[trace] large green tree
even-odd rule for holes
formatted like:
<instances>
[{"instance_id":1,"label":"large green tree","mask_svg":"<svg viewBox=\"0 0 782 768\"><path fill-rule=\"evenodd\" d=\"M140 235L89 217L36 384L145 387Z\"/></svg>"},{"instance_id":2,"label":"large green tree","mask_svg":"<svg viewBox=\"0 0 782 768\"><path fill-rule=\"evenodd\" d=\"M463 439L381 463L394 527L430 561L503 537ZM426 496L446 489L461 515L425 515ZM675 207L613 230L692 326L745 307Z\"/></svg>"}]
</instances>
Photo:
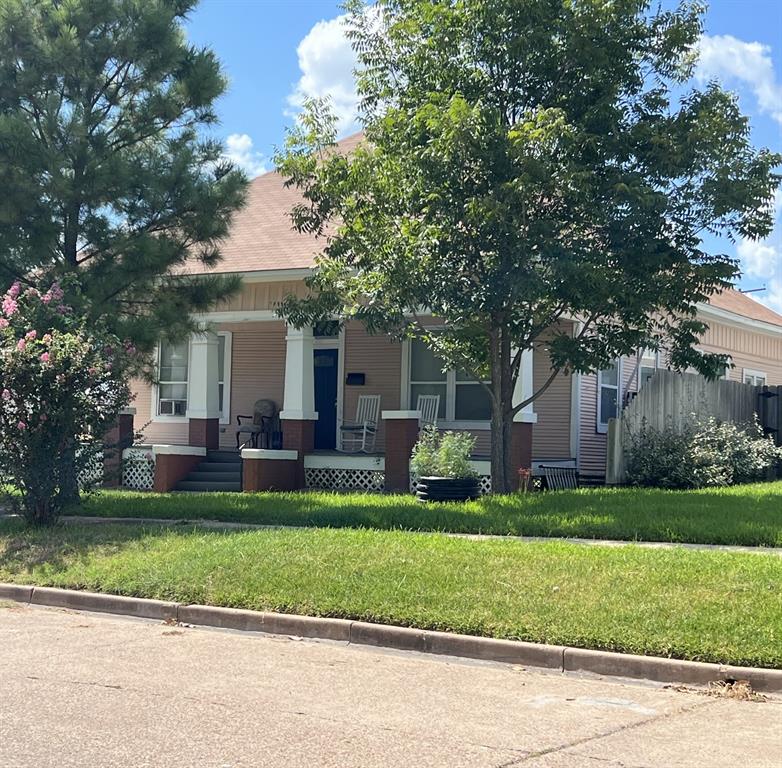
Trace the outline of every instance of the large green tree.
<instances>
[{"instance_id":1,"label":"large green tree","mask_svg":"<svg viewBox=\"0 0 782 768\"><path fill-rule=\"evenodd\" d=\"M702 91L687 88L701 29L702 6L687 1L672 11L653 10L648 0L380 0L371 7L354 0L348 6L350 30L359 61L358 82L367 142L349 157L334 149L334 122L324 104L311 103L278 159L279 169L305 196L292 215L299 230L329 235L306 300L288 299L283 312L300 325L329 314L362 319L371 330L421 338L448 364L487 382L492 406L492 483L497 492L510 489L514 471L509 452L512 416L529 401L512 402L523 351L545 343L551 349L552 373L595 370L640 347L667 348L673 367L693 366L712 375L725 361L692 348L705 327L695 316L695 304L728 285L738 270L735 260L704 246L706 233L753 238L766 235L773 224L769 202L780 179L773 171L782 158L751 146L748 123L731 95L712 82ZM578 320L576 334L556 330L561 319ZM435 333L426 329L427 313L446 321Z\"/></svg>"},{"instance_id":2,"label":"large green tree","mask_svg":"<svg viewBox=\"0 0 782 768\"><path fill-rule=\"evenodd\" d=\"M188 331L190 311L205 309L237 287L232 279L183 277L189 259L210 266L219 261L219 240L227 233L232 213L242 204L247 179L223 159L221 143L208 138L208 128L217 121L213 106L227 84L214 53L188 44L183 26L195 0L0 0L0 283L44 284L68 274L78 291L68 299L89 318L108 321L113 331L147 350L161 334L176 336Z\"/></svg>"}]
</instances>

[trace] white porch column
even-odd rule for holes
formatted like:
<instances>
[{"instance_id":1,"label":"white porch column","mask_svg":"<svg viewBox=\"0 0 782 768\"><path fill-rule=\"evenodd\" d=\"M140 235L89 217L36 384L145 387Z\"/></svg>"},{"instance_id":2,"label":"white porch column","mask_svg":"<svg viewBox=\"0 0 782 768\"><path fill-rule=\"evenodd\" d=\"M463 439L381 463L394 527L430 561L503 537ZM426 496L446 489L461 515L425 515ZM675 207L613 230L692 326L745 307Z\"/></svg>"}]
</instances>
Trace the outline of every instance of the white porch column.
<instances>
[{"instance_id":1,"label":"white porch column","mask_svg":"<svg viewBox=\"0 0 782 768\"><path fill-rule=\"evenodd\" d=\"M284 404L279 417L284 420L317 420L318 416L314 407L314 381L313 332L311 327L297 329L288 324L286 339L286 357L284 387Z\"/></svg>"},{"instance_id":2,"label":"white porch column","mask_svg":"<svg viewBox=\"0 0 782 768\"><path fill-rule=\"evenodd\" d=\"M218 336L214 331L206 329L202 332L192 335L190 343L189 380L187 417L191 419L219 419L220 415L219 390Z\"/></svg>"},{"instance_id":3,"label":"white porch column","mask_svg":"<svg viewBox=\"0 0 782 768\"><path fill-rule=\"evenodd\" d=\"M514 406L532 396L534 392L533 369L534 353L532 349L527 349L522 351L521 356L521 361L519 373L514 390L512 402ZM534 411L534 403L530 402L514 415L514 422L521 423L537 423L537 416Z\"/></svg>"}]
</instances>

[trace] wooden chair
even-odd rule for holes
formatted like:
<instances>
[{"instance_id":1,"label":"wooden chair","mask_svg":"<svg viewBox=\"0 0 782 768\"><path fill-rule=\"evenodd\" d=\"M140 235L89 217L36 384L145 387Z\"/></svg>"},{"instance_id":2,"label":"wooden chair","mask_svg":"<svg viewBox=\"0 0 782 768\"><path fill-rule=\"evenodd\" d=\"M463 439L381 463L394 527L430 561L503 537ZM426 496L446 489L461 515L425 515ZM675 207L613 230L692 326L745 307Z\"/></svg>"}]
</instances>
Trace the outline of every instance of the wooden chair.
<instances>
[{"instance_id":1,"label":"wooden chair","mask_svg":"<svg viewBox=\"0 0 782 768\"><path fill-rule=\"evenodd\" d=\"M277 407L273 400L261 399L255 402L252 416L238 415L237 419L238 429L236 435L237 450L249 445L254 448L262 447L267 448L273 447L273 438L278 419ZM253 421L248 424L242 424L243 419ZM248 436L242 442L242 435Z\"/></svg>"},{"instance_id":2,"label":"wooden chair","mask_svg":"<svg viewBox=\"0 0 782 768\"><path fill-rule=\"evenodd\" d=\"M355 422L341 425L341 451L349 453L363 452L368 453L374 451L380 408L381 395L360 395L358 399Z\"/></svg>"},{"instance_id":3,"label":"wooden chair","mask_svg":"<svg viewBox=\"0 0 782 768\"><path fill-rule=\"evenodd\" d=\"M573 467L567 467L549 466L539 465L546 480L546 485L549 490L573 490L578 488L578 480L577 469Z\"/></svg>"},{"instance_id":4,"label":"wooden chair","mask_svg":"<svg viewBox=\"0 0 782 768\"><path fill-rule=\"evenodd\" d=\"M419 418L419 427L422 429L428 426L436 427L438 418L439 411L440 395L418 395L416 410L422 415Z\"/></svg>"}]
</instances>

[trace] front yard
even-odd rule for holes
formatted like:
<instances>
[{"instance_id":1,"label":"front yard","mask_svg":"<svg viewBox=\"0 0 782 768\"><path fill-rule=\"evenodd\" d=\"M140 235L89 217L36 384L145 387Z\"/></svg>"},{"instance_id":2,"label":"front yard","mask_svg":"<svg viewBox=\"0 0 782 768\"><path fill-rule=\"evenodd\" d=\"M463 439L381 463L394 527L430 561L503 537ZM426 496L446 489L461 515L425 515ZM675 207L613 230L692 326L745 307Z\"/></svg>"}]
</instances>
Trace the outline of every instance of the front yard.
<instances>
[{"instance_id":1,"label":"front yard","mask_svg":"<svg viewBox=\"0 0 782 768\"><path fill-rule=\"evenodd\" d=\"M208 532L187 526L75 525L46 530L25 530L19 522L0 521L0 581L14 581L190 602L359 619L490 636L718 662L782 668L782 558L771 555L699 551L588 547L559 542L533 543L510 540L473 540L399 531L317 529ZM417 507L420 516L429 510Z\"/></svg>"},{"instance_id":2,"label":"front yard","mask_svg":"<svg viewBox=\"0 0 782 768\"><path fill-rule=\"evenodd\" d=\"M209 519L275 525L368 528L534 536L573 537L777 547L782 547L782 481L695 491L668 491L632 488L597 488L566 492L490 497L466 504L418 504L412 496L390 496L317 492L289 494L158 494L121 491L99 493L87 499L75 513L98 516L179 519Z\"/></svg>"}]
</instances>

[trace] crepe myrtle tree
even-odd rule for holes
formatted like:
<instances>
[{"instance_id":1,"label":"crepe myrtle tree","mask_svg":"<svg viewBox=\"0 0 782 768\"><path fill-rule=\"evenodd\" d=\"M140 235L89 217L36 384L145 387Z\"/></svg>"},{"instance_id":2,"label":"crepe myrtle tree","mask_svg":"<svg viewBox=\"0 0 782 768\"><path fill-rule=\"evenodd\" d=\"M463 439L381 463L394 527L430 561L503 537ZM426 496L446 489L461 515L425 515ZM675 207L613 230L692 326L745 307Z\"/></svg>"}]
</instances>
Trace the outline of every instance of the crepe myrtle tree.
<instances>
[{"instance_id":1,"label":"crepe myrtle tree","mask_svg":"<svg viewBox=\"0 0 782 768\"><path fill-rule=\"evenodd\" d=\"M366 141L348 156L335 147L335 124L327 104L311 101L276 159L279 170L304 196L291 215L298 231L327 236L306 299L287 298L281 312L295 324L306 324L328 315L361 319L371 331L422 339L447 364L486 382L491 401L491 472L494 491L508 492L514 472L509 451L513 415L544 391L558 373L592 372L641 347L666 348L673 368L693 367L711 377L726 364L723 356L699 353L693 346L707 327L696 318L694 305L729 285L738 268L732 257L708 250L704 235L758 238L772 229L770 201L779 182L779 156L751 146L748 123L733 96L711 82L702 91L688 87L701 31L702 6L685 2L673 10L654 10L646 0L498 0L453 3L449 0L379 0L371 8L356 0L348 3L348 25L358 60L357 80ZM546 343L553 363L547 381L524 402L512 401L523 352ZM444 320L435 333L426 328L424 314ZM575 334L557 324L564 319L577 321Z\"/></svg>"},{"instance_id":2,"label":"crepe myrtle tree","mask_svg":"<svg viewBox=\"0 0 782 768\"><path fill-rule=\"evenodd\" d=\"M246 183L243 173L224 160L222 144L208 136L217 119L213 106L227 84L214 52L188 43L184 25L196 2L185 0L0 0L0 261L0 290L15 281L39 287L70 274L68 299L76 312L103 324L122 338L131 338L139 349L150 350L162 335L180 338L191 330L191 312L206 310L238 287L238 280L222 277L187 277L189 264L210 267L220 261L219 242L227 233L232 214L243 202Z\"/></svg>"},{"instance_id":3,"label":"crepe myrtle tree","mask_svg":"<svg viewBox=\"0 0 782 768\"><path fill-rule=\"evenodd\" d=\"M131 400L126 372L132 369L137 356L130 345L121 343L113 335L94 326L87 332L82 322L64 302L64 291L57 282L44 292L22 286L16 281L2 297L0 308L0 480L11 485L10 503L19 507L27 522L34 525L46 525L55 522L63 507L73 499L71 484L76 476L86 488L93 480L94 466L100 466L103 436Z\"/></svg>"}]
</instances>

